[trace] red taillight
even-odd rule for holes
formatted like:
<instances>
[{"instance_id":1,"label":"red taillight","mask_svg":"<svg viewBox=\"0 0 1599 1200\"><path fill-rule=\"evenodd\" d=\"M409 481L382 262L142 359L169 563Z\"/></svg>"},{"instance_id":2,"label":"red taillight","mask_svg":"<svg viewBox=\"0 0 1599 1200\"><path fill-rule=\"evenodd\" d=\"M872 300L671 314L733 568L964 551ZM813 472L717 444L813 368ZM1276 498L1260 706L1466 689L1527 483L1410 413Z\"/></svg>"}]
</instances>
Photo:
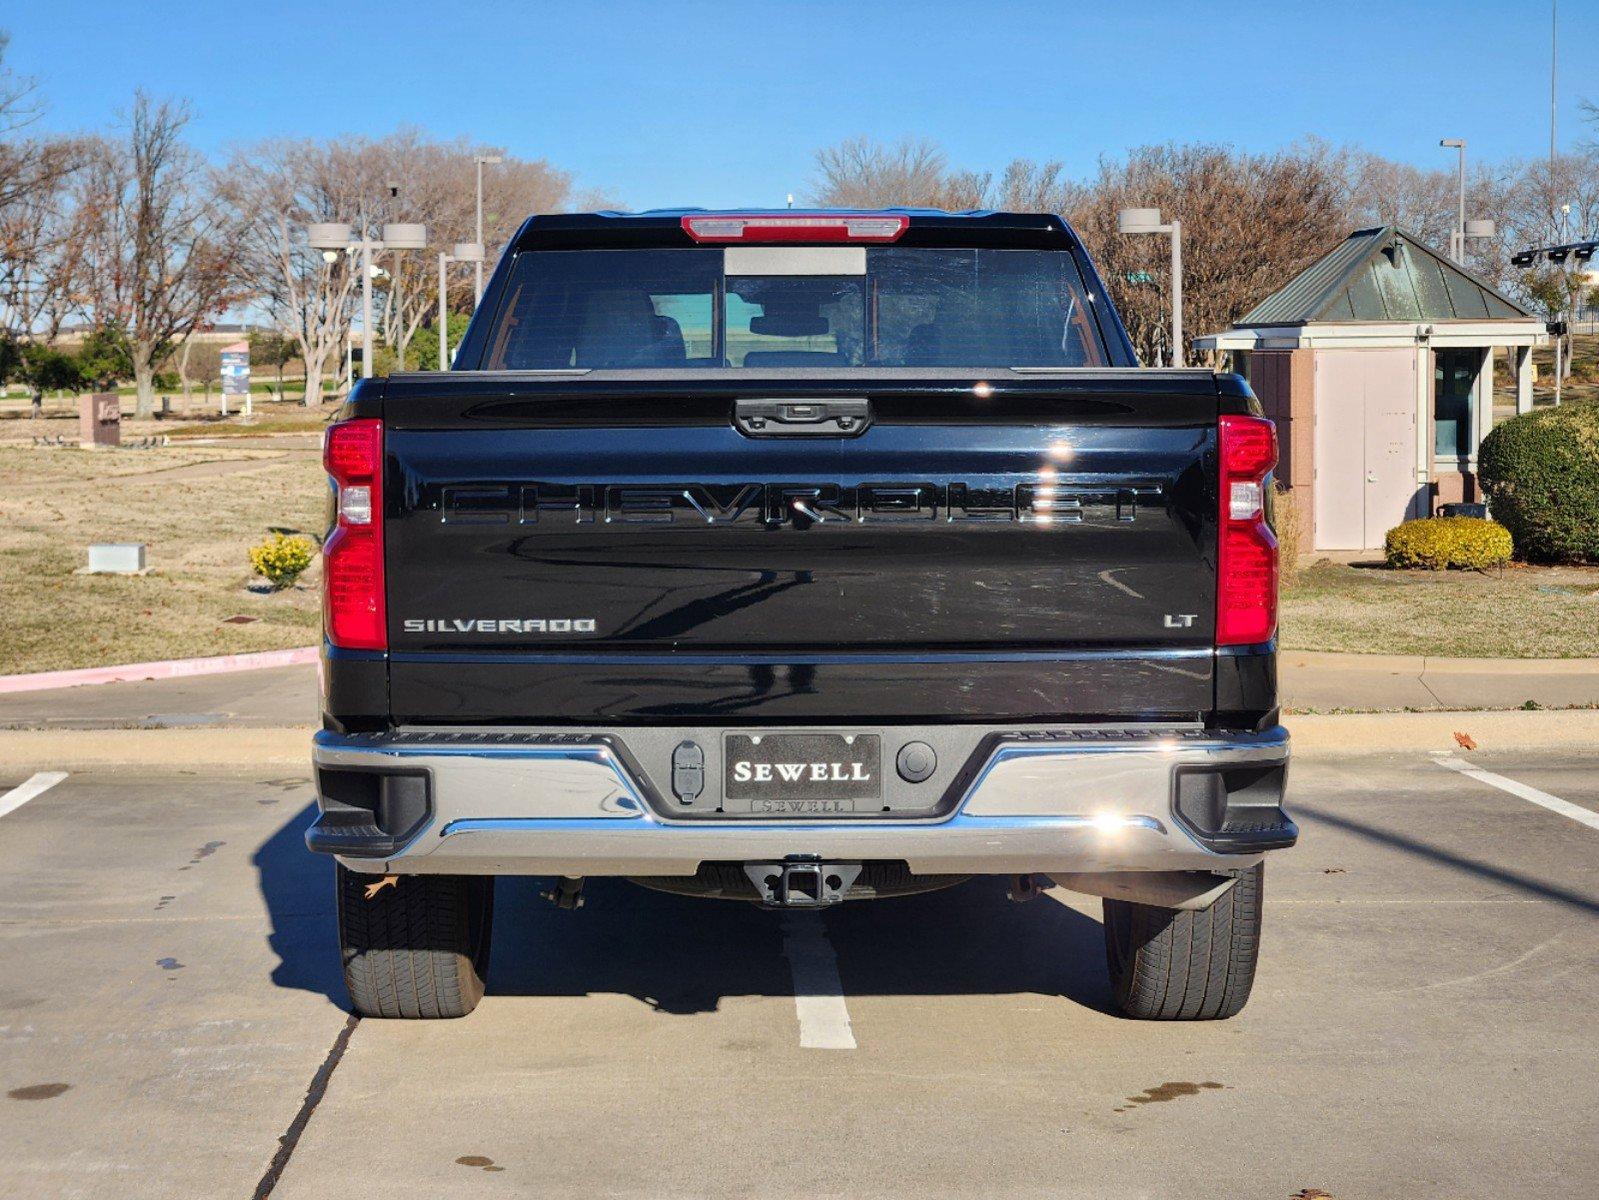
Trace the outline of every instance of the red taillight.
<instances>
[{"instance_id":1,"label":"red taillight","mask_svg":"<svg viewBox=\"0 0 1599 1200\"><path fill-rule=\"evenodd\" d=\"M897 241L909 225L909 218L903 214L792 214L711 214L684 216L681 220L682 229L696 242L844 242L885 243Z\"/></svg>"},{"instance_id":2,"label":"red taillight","mask_svg":"<svg viewBox=\"0 0 1599 1200\"><path fill-rule=\"evenodd\" d=\"M324 464L335 486L336 525L324 546L324 615L327 638L335 646L354 649L387 649L382 512L383 429L380 419L356 419L329 426L324 443Z\"/></svg>"},{"instance_id":3,"label":"red taillight","mask_svg":"<svg viewBox=\"0 0 1599 1200\"><path fill-rule=\"evenodd\" d=\"M382 421L375 419L355 419L328 427L324 450L325 468L339 484L368 482L381 473L382 437Z\"/></svg>"},{"instance_id":4,"label":"red taillight","mask_svg":"<svg viewBox=\"0 0 1599 1200\"><path fill-rule=\"evenodd\" d=\"M1278 455L1275 428L1271 421L1253 416L1224 415L1219 418L1220 495L1218 537L1218 578L1216 640L1218 645L1247 645L1271 641L1277 624L1278 547L1264 513L1266 478L1276 464Z\"/></svg>"}]
</instances>

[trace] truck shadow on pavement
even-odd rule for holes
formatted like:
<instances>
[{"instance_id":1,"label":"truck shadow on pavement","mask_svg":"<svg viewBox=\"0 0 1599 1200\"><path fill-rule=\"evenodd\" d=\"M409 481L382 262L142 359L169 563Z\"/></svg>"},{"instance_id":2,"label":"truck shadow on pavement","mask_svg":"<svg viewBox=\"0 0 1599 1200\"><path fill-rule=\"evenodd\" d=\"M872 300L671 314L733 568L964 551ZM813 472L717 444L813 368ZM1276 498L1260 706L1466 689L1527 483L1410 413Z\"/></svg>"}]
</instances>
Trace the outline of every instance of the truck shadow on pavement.
<instances>
[{"instance_id":1,"label":"truck shadow on pavement","mask_svg":"<svg viewBox=\"0 0 1599 1200\"><path fill-rule=\"evenodd\" d=\"M1033 994L1061 996L1096 1010L1110 1011L1111 997L1105 969L1101 924L1046 895L1022 906L1006 900L1003 880L979 879L940 892L867 902L846 902L821 914L765 910L745 902L684 897L648 890L621 880L591 880L582 910L558 911L538 894L545 881L503 877L497 887L490 995L579 995L598 993L629 994L662 1014L688 1015L715 1011L725 996L791 996L795 988L784 952L785 921L821 920L837 957L845 995Z\"/></svg>"},{"instance_id":2,"label":"truck shadow on pavement","mask_svg":"<svg viewBox=\"0 0 1599 1200\"><path fill-rule=\"evenodd\" d=\"M1001 879L981 878L936 893L839 905L821 914L765 910L746 902L692 898L657 892L615 878L590 881L583 909L559 910L540 895L550 881L524 876L498 880L489 995L510 996L630 995L660 1014L685 1015L714 1012L728 996L791 996L795 988L784 950L786 920L821 921L836 954L845 995L1030 994L1060 996L1101 1012L1111 1009L1100 923L1046 894L1024 905L1009 902ZM338 952L332 862L307 850L302 835L315 816L314 802L299 811L259 847L252 859L270 919L269 945L278 959L271 980L280 987L314 992L347 1009Z\"/></svg>"},{"instance_id":3,"label":"truck shadow on pavement","mask_svg":"<svg viewBox=\"0 0 1599 1200\"><path fill-rule=\"evenodd\" d=\"M314 800L296 813L259 847L252 858L270 921L268 944L279 960L270 975L275 986L322 994L341 1008L348 1008L339 956L334 910L334 873L332 860L308 851L303 832L317 816Z\"/></svg>"},{"instance_id":4,"label":"truck shadow on pavement","mask_svg":"<svg viewBox=\"0 0 1599 1200\"><path fill-rule=\"evenodd\" d=\"M941 892L868 902L848 902L819 914L764 910L744 902L690 898L652 891L621 880L590 881L582 910L560 911L539 895L549 881L523 876L498 880L489 995L532 996L630 995L661 1014L688 1015L715 1011L725 996L792 996L794 983L784 953L785 921L821 921L836 954L845 995L960 995L1029 994L1063 997L1098 1012L1114 1011L1104 961L1102 924L1046 894L1024 905L1006 900L1003 879L981 877ZM252 860L270 919L269 945L278 958L271 980L279 987L310 991L347 1009L337 944L332 862L307 851L302 834L315 816L315 803L307 804L260 846ZM1596 898L1311 804L1299 804L1294 812L1313 829L1318 823L1587 914L1599 914Z\"/></svg>"}]
</instances>

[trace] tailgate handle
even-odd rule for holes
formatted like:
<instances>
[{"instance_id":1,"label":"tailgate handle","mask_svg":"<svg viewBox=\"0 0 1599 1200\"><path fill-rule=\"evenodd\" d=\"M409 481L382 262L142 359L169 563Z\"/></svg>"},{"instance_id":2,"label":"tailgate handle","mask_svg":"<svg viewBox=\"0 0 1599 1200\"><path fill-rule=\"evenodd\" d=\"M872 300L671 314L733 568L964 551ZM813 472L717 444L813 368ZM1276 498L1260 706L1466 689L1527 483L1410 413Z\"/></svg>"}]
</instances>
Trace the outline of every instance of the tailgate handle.
<instances>
[{"instance_id":1,"label":"tailgate handle","mask_svg":"<svg viewBox=\"0 0 1599 1200\"><path fill-rule=\"evenodd\" d=\"M864 398L834 399L765 399L741 398L735 401L734 422L740 432L751 437L858 437L871 423L870 402Z\"/></svg>"}]
</instances>

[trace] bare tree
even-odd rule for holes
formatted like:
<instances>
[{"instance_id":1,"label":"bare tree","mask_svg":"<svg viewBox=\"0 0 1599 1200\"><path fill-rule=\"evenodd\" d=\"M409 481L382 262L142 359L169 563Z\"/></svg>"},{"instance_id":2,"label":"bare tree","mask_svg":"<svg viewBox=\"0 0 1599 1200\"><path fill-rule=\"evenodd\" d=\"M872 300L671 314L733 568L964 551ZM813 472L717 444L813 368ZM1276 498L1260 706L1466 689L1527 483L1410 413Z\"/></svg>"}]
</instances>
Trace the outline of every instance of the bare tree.
<instances>
[{"instance_id":1,"label":"bare tree","mask_svg":"<svg viewBox=\"0 0 1599 1200\"><path fill-rule=\"evenodd\" d=\"M1002 173L993 203L1005 211L1066 214L1080 207L1086 199L1087 190L1081 183L1066 178L1064 165L1059 160L1042 163L1020 158L1011 161Z\"/></svg>"},{"instance_id":2,"label":"bare tree","mask_svg":"<svg viewBox=\"0 0 1599 1200\"><path fill-rule=\"evenodd\" d=\"M1185 231L1185 300L1192 328L1200 332L1224 327L1347 234L1351 222L1350 185L1344 156L1317 144L1274 155L1241 155L1221 146L1154 146L1136 150L1123 162L1102 161L1097 177L1087 184L1070 179L1059 161L1011 160L996 181L991 174L951 168L944 153L932 141L908 139L891 145L860 136L818 152L814 199L823 204L854 207L901 205L954 209L996 207L1017 211L1062 213L1071 220L1100 265L1137 346L1146 360L1169 356L1169 263L1165 243L1149 238L1128 238L1116 233L1116 213L1125 206L1157 206L1183 220Z\"/></svg>"},{"instance_id":3,"label":"bare tree","mask_svg":"<svg viewBox=\"0 0 1599 1200\"><path fill-rule=\"evenodd\" d=\"M274 323L295 338L306 369L306 404L316 405L350 329L360 277L358 256L310 250L304 239L304 226L320 222L343 222L376 235L387 221L419 222L428 226L429 250L379 255L376 265L383 273L374 283L377 333L397 351L423 323L436 318L436 253L475 236L475 173L472 156L491 151L464 141L432 143L415 131L403 130L380 139L348 137L326 142L283 140L253 145L235 156L226 173L225 193L242 226L238 279ZM528 214L563 209L571 199L572 177L544 162L509 157L485 174L485 238L491 259ZM455 305L469 312L472 298L465 291L455 294Z\"/></svg>"},{"instance_id":4,"label":"bare tree","mask_svg":"<svg viewBox=\"0 0 1599 1200\"><path fill-rule=\"evenodd\" d=\"M1183 221L1185 309L1188 329L1200 333L1224 328L1347 235L1350 226L1343 179L1316 153L1300 152L1247 156L1218 145L1163 145L1134 150L1125 162L1102 161L1098 176L1069 215L1099 267L1143 360L1169 359L1170 270L1168 246L1164 239L1123 236L1116 231L1117 212L1124 207L1151 206Z\"/></svg>"},{"instance_id":5,"label":"bare tree","mask_svg":"<svg viewBox=\"0 0 1599 1200\"><path fill-rule=\"evenodd\" d=\"M0 135L8 135L38 119L43 114L43 104L38 94L37 80L30 76L21 76L5 65L5 56L10 44L10 34L0 30Z\"/></svg>"},{"instance_id":6,"label":"bare tree","mask_svg":"<svg viewBox=\"0 0 1599 1200\"><path fill-rule=\"evenodd\" d=\"M951 173L945 152L935 143L926 139L903 139L891 145L861 135L816 152L817 179L812 188L813 200L822 205L850 208L905 207L963 208L977 207L988 190L988 177L969 172Z\"/></svg>"},{"instance_id":7,"label":"bare tree","mask_svg":"<svg viewBox=\"0 0 1599 1200\"><path fill-rule=\"evenodd\" d=\"M352 300L360 284L360 256L310 248L304 233L307 224L338 221L367 228L378 206L383 171L365 141L318 143L307 140L280 140L261 144L235 157L225 175L224 192L240 226L237 272L241 287L278 327L294 338L305 367L304 405L321 404L324 380L333 372L350 328Z\"/></svg>"},{"instance_id":8,"label":"bare tree","mask_svg":"<svg viewBox=\"0 0 1599 1200\"><path fill-rule=\"evenodd\" d=\"M1040 163L1018 158L1008 164L997 182L991 172L952 168L936 143L923 139L908 139L889 144L858 136L816 152L818 179L811 196L819 204L843 207L932 207L955 211L997 207L1012 211L1063 213L1077 204L1085 192L1081 185L1066 178L1060 161Z\"/></svg>"},{"instance_id":9,"label":"bare tree","mask_svg":"<svg viewBox=\"0 0 1599 1200\"><path fill-rule=\"evenodd\" d=\"M1370 152L1351 151L1347 163L1350 179L1350 202L1357 222L1375 225L1394 225L1434 246L1448 245L1450 232L1457 222L1457 177L1454 171L1443 169L1428 170L1392 160Z\"/></svg>"},{"instance_id":10,"label":"bare tree","mask_svg":"<svg viewBox=\"0 0 1599 1200\"><path fill-rule=\"evenodd\" d=\"M403 130L375 144L390 179L400 183L398 196L384 189L381 219L425 223L431 245L427 251L388 256L383 265L388 274L381 298L381 322L386 342L397 350L408 343L422 323L437 320L437 252L475 239L476 174L472 156L497 153L504 160L484 172L484 236L487 255L491 263L528 215L565 210L573 201L573 176L543 160L529 160L506 154L501 148L480 146L461 139L450 142L427 141L414 131ZM457 294L457 305L470 312L472 294L464 289Z\"/></svg>"},{"instance_id":11,"label":"bare tree","mask_svg":"<svg viewBox=\"0 0 1599 1200\"><path fill-rule=\"evenodd\" d=\"M85 235L84 269L89 315L97 324L113 331L125 344L137 390L137 415L147 416L153 411L156 371L175 346L227 307L235 295L232 274L237 254L236 232L213 192L211 174L203 159L181 140L191 114L185 105L153 99L137 92L124 140L95 139L80 187L80 203L96 215Z\"/></svg>"},{"instance_id":12,"label":"bare tree","mask_svg":"<svg viewBox=\"0 0 1599 1200\"><path fill-rule=\"evenodd\" d=\"M53 338L65 316L78 243L72 236L75 215L66 195L67 181L82 159L82 146L72 138L26 138L18 135L44 111L33 79L17 75L3 65L8 38L0 32L0 339Z\"/></svg>"}]
</instances>

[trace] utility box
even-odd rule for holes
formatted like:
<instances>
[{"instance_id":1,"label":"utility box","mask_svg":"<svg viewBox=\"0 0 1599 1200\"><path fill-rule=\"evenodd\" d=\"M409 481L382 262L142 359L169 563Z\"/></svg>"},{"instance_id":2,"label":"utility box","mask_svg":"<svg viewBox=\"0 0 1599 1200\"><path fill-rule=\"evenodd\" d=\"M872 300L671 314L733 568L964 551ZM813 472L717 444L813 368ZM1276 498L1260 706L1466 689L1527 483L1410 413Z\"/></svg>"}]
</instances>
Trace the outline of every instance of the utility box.
<instances>
[{"instance_id":1,"label":"utility box","mask_svg":"<svg viewBox=\"0 0 1599 1200\"><path fill-rule=\"evenodd\" d=\"M120 399L116 393L88 395L80 398L80 447L86 449L108 446L120 446Z\"/></svg>"},{"instance_id":2,"label":"utility box","mask_svg":"<svg viewBox=\"0 0 1599 1200\"><path fill-rule=\"evenodd\" d=\"M1197 349L1232 352L1267 416L1276 421L1281 457L1275 480L1290 491L1302 534L1315 551L1382 551L1388 530L1409 519L1429 516L1441 505L1481 503L1478 450L1493 426L1495 405L1494 356L1505 351L1511 361L1517 411L1530 411L1532 399L1531 351L1547 342L1544 321L1414 236L1387 226L1358 230L1238 320L1231 329L1195 339Z\"/></svg>"},{"instance_id":3,"label":"utility box","mask_svg":"<svg viewBox=\"0 0 1599 1200\"><path fill-rule=\"evenodd\" d=\"M89 547L87 573L143 574L147 568L147 545L140 543L109 543L105 544L93 544Z\"/></svg>"}]
</instances>

